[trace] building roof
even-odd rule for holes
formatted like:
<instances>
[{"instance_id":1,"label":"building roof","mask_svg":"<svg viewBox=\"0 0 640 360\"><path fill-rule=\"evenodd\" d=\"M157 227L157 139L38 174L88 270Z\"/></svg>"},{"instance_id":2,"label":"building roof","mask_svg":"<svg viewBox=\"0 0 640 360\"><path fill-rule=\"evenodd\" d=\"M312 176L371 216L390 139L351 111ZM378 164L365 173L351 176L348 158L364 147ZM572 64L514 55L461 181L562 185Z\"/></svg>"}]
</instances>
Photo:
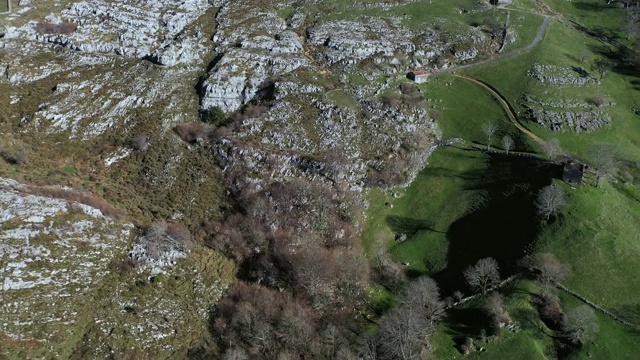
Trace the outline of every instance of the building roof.
<instances>
[{"instance_id":1,"label":"building roof","mask_svg":"<svg viewBox=\"0 0 640 360\"><path fill-rule=\"evenodd\" d=\"M582 164L576 161L571 160L564 163L563 175L562 177L564 182L571 183L579 184L582 182L584 167Z\"/></svg>"},{"instance_id":2,"label":"building roof","mask_svg":"<svg viewBox=\"0 0 640 360\"><path fill-rule=\"evenodd\" d=\"M414 73L413 74L417 76L424 75L428 75L429 73L428 71L422 70L417 70L412 72Z\"/></svg>"}]
</instances>

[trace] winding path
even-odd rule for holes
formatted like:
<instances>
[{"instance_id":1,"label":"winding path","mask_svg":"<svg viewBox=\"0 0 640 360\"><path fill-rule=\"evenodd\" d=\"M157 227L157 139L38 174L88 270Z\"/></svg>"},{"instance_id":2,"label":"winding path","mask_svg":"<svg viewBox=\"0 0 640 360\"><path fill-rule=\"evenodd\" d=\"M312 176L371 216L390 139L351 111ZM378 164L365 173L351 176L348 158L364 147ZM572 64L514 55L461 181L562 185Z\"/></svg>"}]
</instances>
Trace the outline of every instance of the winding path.
<instances>
[{"instance_id":1,"label":"winding path","mask_svg":"<svg viewBox=\"0 0 640 360\"><path fill-rule=\"evenodd\" d=\"M444 73L471 68L477 66L482 65L498 60L523 54L531 50L539 44L542 40L547 29L550 20L554 16L547 15L543 15L544 19L542 24L536 36L531 44L524 48L519 49L500 55L484 60L470 64L453 67L443 70L437 72L439 73Z\"/></svg>"},{"instance_id":2,"label":"winding path","mask_svg":"<svg viewBox=\"0 0 640 360\"><path fill-rule=\"evenodd\" d=\"M494 88L490 85L480 80L475 78L457 74L452 75L459 78L465 79L474 83L478 85L483 88L496 98L501 105L508 116L510 120L520 131L524 133L528 136L533 140L541 145L545 144L545 141L525 127L518 119L517 114L510 104L507 99Z\"/></svg>"},{"instance_id":3,"label":"winding path","mask_svg":"<svg viewBox=\"0 0 640 360\"><path fill-rule=\"evenodd\" d=\"M511 121L517 128L539 144L543 145L545 141L525 127L518 119L517 114L506 98L496 89L489 84L479 79L468 76L453 73L453 76L473 82L484 89L495 97L504 109ZM549 21L553 16L544 15L544 21L533 42L527 47L502 55L476 63L457 67L441 72L446 72L464 69L494 61L528 52L541 42L548 27ZM636 324L628 321L607 310L602 306L592 302L580 294L567 288L560 283L556 283L556 287L575 297L589 306L597 310L616 321L620 323L635 329L640 329L640 324ZM464 301L470 300L473 296L468 299L464 299ZM513 277L506 280L511 281Z\"/></svg>"},{"instance_id":4,"label":"winding path","mask_svg":"<svg viewBox=\"0 0 640 360\"><path fill-rule=\"evenodd\" d=\"M519 55L528 52L538 45L542 40L548 28L549 22L552 16L548 15L543 15L544 19L539 30L531 44L524 48L518 49L505 54L499 55L495 57L474 63L450 68L439 72L438 74L450 72L456 77L468 80L478 85L490 93L493 97L497 99L507 114L510 120L518 129L540 145L544 145L545 141L525 127L518 119L518 116L514 109L505 97L495 88L489 84L479 79L468 76L456 74L454 71L466 69L502 59Z\"/></svg>"}]
</instances>

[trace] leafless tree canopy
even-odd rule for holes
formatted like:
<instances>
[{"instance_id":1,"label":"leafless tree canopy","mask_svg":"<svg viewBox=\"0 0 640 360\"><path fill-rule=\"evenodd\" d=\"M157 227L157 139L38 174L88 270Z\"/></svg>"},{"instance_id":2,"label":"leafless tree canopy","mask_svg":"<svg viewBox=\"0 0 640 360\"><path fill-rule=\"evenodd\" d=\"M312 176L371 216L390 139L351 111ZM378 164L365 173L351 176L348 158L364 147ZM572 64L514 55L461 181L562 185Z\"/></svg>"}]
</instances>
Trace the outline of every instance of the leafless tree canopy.
<instances>
[{"instance_id":1,"label":"leafless tree canopy","mask_svg":"<svg viewBox=\"0 0 640 360\"><path fill-rule=\"evenodd\" d=\"M619 163L618 160L618 150L615 145L608 143L597 143L592 146L591 150L592 164L597 173L597 182L599 187L601 185L601 181L607 177L612 176L617 172Z\"/></svg>"},{"instance_id":2,"label":"leafless tree canopy","mask_svg":"<svg viewBox=\"0 0 640 360\"><path fill-rule=\"evenodd\" d=\"M548 157L552 160L556 159L558 156L562 155L564 151L561 147L560 141L556 138L554 138L546 141L543 145L543 150Z\"/></svg>"},{"instance_id":3,"label":"leafless tree canopy","mask_svg":"<svg viewBox=\"0 0 640 360\"><path fill-rule=\"evenodd\" d=\"M487 139L487 149L489 150L491 145L492 139L494 135L498 128L496 124L492 123L486 123L482 125L482 130L485 135L486 135Z\"/></svg>"},{"instance_id":4,"label":"leafless tree canopy","mask_svg":"<svg viewBox=\"0 0 640 360\"><path fill-rule=\"evenodd\" d=\"M378 350L381 359L421 359L430 352L426 337L433 332L434 323L445 315L444 304L440 299L439 289L435 281L427 276L423 276L413 281L399 298L399 306L381 319L381 325L377 336Z\"/></svg>"},{"instance_id":5,"label":"leafless tree canopy","mask_svg":"<svg viewBox=\"0 0 640 360\"><path fill-rule=\"evenodd\" d=\"M193 242L192 237L189 231L184 225L177 223L168 223L164 221L158 221L151 224L145 231L145 236L139 240L145 247L148 254L152 257L157 257L161 254L172 250L185 251L191 250L193 246Z\"/></svg>"},{"instance_id":6,"label":"leafless tree canopy","mask_svg":"<svg viewBox=\"0 0 640 360\"><path fill-rule=\"evenodd\" d=\"M502 139L502 146L504 150L505 150L507 154L513 149L514 145L513 137L512 139L509 135L505 135Z\"/></svg>"},{"instance_id":7,"label":"leafless tree canopy","mask_svg":"<svg viewBox=\"0 0 640 360\"><path fill-rule=\"evenodd\" d=\"M392 292L396 292L403 286L406 281L404 270L401 265L393 261L386 252L380 252L376 257L373 269L377 282L381 284Z\"/></svg>"},{"instance_id":8,"label":"leafless tree canopy","mask_svg":"<svg viewBox=\"0 0 640 360\"><path fill-rule=\"evenodd\" d=\"M419 355L427 345L426 338L433 330L430 322L420 314L420 310L407 306L402 306L395 309L381 319L381 325L378 334L378 339L380 359L387 359L391 360L400 359L404 360L413 359L417 359Z\"/></svg>"},{"instance_id":9,"label":"leafless tree canopy","mask_svg":"<svg viewBox=\"0 0 640 360\"><path fill-rule=\"evenodd\" d=\"M464 276L468 284L475 290L484 293L492 287L498 284L500 280L499 267L495 259L489 257L481 259L474 265L468 267L464 272Z\"/></svg>"},{"instance_id":10,"label":"leafless tree canopy","mask_svg":"<svg viewBox=\"0 0 640 360\"><path fill-rule=\"evenodd\" d=\"M540 190L538 197L535 204L539 215L543 217L548 220L550 216L556 214L565 204L564 195L563 190L559 187L554 185L550 185L545 187Z\"/></svg>"},{"instance_id":11,"label":"leafless tree canopy","mask_svg":"<svg viewBox=\"0 0 640 360\"><path fill-rule=\"evenodd\" d=\"M555 295L550 292L546 291L542 293L535 296L533 302L542 320L546 323L554 327L558 327L562 325L565 321L565 316L560 305L560 299Z\"/></svg>"},{"instance_id":12,"label":"leafless tree canopy","mask_svg":"<svg viewBox=\"0 0 640 360\"><path fill-rule=\"evenodd\" d=\"M490 316L492 320L495 327L497 328L509 322L510 322L510 317L504 309L504 299L503 295L497 292L493 292L487 299L483 307L485 312Z\"/></svg>"},{"instance_id":13,"label":"leafless tree canopy","mask_svg":"<svg viewBox=\"0 0 640 360\"><path fill-rule=\"evenodd\" d=\"M587 305L582 305L567 312L566 316L566 320L563 327L563 331L570 341L576 344L581 343L583 344L589 341L594 340L598 333L599 329L596 316L592 308Z\"/></svg>"},{"instance_id":14,"label":"leafless tree canopy","mask_svg":"<svg viewBox=\"0 0 640 360\"><path fill-rule=\"evenodd\" d=\"M432 323L442 318L445 314L444 302L440 300L439 288L436 282L431 278L426 276L422 276L410 284L406 290L404 295L401 300L403 304L410 307L420 309L423 317L427 318Z\"/></svg>"},{"instance_id":15,"label":"leafless tree canopy","mask_svg":"<svg viewBox=\"0 0 640 360\"><path fill-rule=\"evenodd\" d=\"M529 268L530 271L534 271L539 281L545 284L552 285L565 279L569 276L570 272L569 266L560 262L560 260L554 255L550 253L538 253L525 259L525 266Z\"/></svg>"}]
</instances>

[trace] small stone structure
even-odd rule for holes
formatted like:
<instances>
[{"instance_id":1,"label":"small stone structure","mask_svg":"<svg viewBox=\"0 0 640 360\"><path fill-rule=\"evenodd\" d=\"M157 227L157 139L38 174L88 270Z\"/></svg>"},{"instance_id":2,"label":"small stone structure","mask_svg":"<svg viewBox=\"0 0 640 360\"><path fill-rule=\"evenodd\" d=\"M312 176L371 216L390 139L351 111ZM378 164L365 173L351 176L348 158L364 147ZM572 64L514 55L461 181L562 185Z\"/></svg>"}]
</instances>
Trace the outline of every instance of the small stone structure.
<instances>
[{"instance_id":1,"label":"small stone structure","mask_svg":"<svg viewBox=\"0 0 640 360\"><path fill-rule=\"evenodd\" d=\"M569 160L564 163L563 173L562 177L565 182L569 184L576 185L580 185L582 182L584 171L584 165L574 160Z\"/></svg>"},{"instance_id":2,"label":"small stone structure","mask_svg":"<svg viewBox=\"0 0 640 360\"><path fill-rule=\"evenodd\" d=\"M424 83L427 81L430 74L429 72L422 70L416 70L418 71L413 71L408 74L407 77L412 80L416 83Z\"/></svg>"}]
</instances>

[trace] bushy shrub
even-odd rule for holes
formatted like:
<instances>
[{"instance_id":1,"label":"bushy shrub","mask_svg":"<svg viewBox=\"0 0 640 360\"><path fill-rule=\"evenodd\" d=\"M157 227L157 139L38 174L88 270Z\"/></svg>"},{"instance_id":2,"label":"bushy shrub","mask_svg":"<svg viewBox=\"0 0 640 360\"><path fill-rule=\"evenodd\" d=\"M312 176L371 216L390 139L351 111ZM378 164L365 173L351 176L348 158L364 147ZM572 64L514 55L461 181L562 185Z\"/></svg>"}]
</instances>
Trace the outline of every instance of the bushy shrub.
<instances>
[{"instance_id":1,"label":"bushy shrub","mask_svg":"<svg viewBox=\"0 0 640 360\"><path fill-rule=\"evenodd\" d=\"M15 146L11 146L0 144L0 157L6 161L12 164L22 165L26 163L27 159L26 151L22 148Z\"/></svg>"},{"instance_id":2,"label":"bushy shrub","mask_svg":"<svg viewBox=\"0 0 640 360\"><path fill-rule=\"evenodd\" d=\"M50 23L46 22L36 24L36 31L42 34L61 34L65 35L70 34L76 31L78 27L77 23L64 22L57 24Z\"/></svg>"},{"instance_id":3,"label":"bushy shrub","mask_svg":"<svg viewBox=\"0 0 640 360\"><path fill-rule=\"evenodd\" d=\"M220 107L216 106L210 108L205 111L205 119L204 117L205 122L212 125L217 126L223 125L226 121L226 116L225 114Z\"/></svg>"},{"instance_id":4,"label":"bushy shrub","mask_svg":"<svg viewBox=\"0 0 640 360\"><path fill-rule=\"evenodd\" d=\"M183 123L177 124L174 128L175 133L183 140L189 143L195 143L200 140L202 141L206 141L210 139L211 129L205 125L198 123Z\"/></svg>"}]
</instances>

